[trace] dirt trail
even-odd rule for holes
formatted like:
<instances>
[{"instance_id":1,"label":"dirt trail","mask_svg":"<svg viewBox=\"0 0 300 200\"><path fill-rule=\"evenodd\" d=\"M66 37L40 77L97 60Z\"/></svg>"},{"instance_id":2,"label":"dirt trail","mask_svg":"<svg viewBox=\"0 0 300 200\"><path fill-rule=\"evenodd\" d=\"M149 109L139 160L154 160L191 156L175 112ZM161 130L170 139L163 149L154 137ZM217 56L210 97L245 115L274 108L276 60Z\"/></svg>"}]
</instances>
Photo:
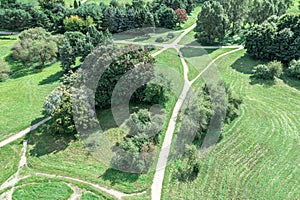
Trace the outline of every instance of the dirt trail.
<instances>
[{"instance_id":1,"label":"dirt trail","mask_svg":"<svg viewBox=\"0 0 300 200\"><path fill-rule=\"evenodd\" d=\"M19 163L17 172L9 178L0 186L0 190L6 189L11 187L12 188L5 193L1 195L0 194L0 199L10 200L12 199L12 195L14 191L16 183L18 182L20 178L19 176L20 172L25 165L27 165L26 153L27 145L27 141L23 141L23 147L21 151L22 153L21 158Z\"/></svg>"},{"instance_id":2,"label":"dirt trail","mask_svg":"<svg viewBox=\"0 0 300 200\"><path fill-rule=\"evenodd\" d=\"M72 184L68 184L69 187L73 190L73 194L70 196L68 200L80 200L82 195L82 190L78 187Z\"/></svg>"}]
</instances>

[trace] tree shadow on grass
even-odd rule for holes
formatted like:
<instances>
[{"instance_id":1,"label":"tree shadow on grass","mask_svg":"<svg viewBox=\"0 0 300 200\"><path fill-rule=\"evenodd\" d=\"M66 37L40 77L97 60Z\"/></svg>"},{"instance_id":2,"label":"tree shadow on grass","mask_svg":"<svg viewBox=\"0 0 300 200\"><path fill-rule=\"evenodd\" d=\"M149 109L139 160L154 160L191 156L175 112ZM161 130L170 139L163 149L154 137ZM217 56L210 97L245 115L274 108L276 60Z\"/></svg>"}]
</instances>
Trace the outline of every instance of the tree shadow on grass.
<instances>
[{"instance_id":1,"label":"tree shadow on grass","mask_svg":"<svg viewBox=\"0 0 300 200\"><path fill-rule=\"evenodd\" d=\"M237 71L242 73L245 74L252 74L253 72L254 67L260 64L264 64L265 62L257 60L255 60L248 55L246 53L245 55L238 59L231 67Z\"/></svg>"},{"instance_id":2,"label":"tree shadow on grass","mask_svg":"<svg viewBox=\"0 0 300 200\"><path fill-rule=\"evenodd\" d=\"M283 82L291 87L292 87L298 90L299 92L300 90L300 80L299 80L295 78L289 77L285 74L281 77L283 81Z\"/></svg>"},{"instance_id":3,"label":"tree shadow on grass","mask_svg":"<svg viewBox=\"0 0 300 200\"><path fill-rule=\"evenodd\" d=\"M104 180L106 180L110 181L112 185L118 184L131 183L136 182L140 175L139 174L127 173L119 171L115 169L109 168L101 175L100 174L99 179L100 177Z\"/></svg>"},{"instance_id":4,"label":"tree shadow on grass","mask_svg":"<svg viewBox=\"0 0 300 200\"><path fill-rule=\"evenodd\" d=\"M37 66L26 66L19 61L16 60L12 58L12 55L7 55L4 60L9 64L11 72L9 77L15 79L23 77L28 75L35 74L42 72L43 69L52 65L54 63L50 63L46 64L43 68L41 68Z\"/></svg>"},{"instance_id":5,"label":"tree shadow on grass","mask_svg":"<svg viewBox=\"0 0 300 200\"><path fill-rule=\"evenodd\" d=\"M187 58L191 58L205 56L209 56L209 54L210 54L216 50L217 49L204 49L200 48L198 49L192 48L188 48L189 47L185 48L181 48L180 51L182 52L183 56Z\"/></svg>"},{"instance_id":6,"label":"tree shadow on grass","mask_svg":"<svg viewBox=\"0 0 300 200\"><path fill-rule=\"evenodd\" d=\"M60 71L56 72L57 73L51 75L45 79L40 82L39 85L51 84L52 83L57 81L62 77L63 73L62 71Z\"/></svg>"},{"instance_id":7,"label":"tree shadow on grass","mask_svg":"<svg viewBox=\"0 0 300 200\"><path fill-rule=\"evenodd\" d=\"M26 135L25 139L28 141L28 145L32 145L32 147L28 153L32 156L38 157L46 155L52 153L57 153L66 149L71 141L75 140L75 137L71 135L59 135L49 133L47 130L46 124L42 125L37 129L33 131Z\"/></svg>"},{"instance_id":8,"label":"tree shadow on grass","mask_svg":"<svg viewBox=\"0 0 300 200\"><path fill-rule=\"evenodd\" d=\"M270 87L274 85L275 85L276 81L275 79L273 80L269 80L259 79L252 76L250 77L251 81L250 84L253 85L261 85L265 87Z\"/></svg>"}]
</instances>

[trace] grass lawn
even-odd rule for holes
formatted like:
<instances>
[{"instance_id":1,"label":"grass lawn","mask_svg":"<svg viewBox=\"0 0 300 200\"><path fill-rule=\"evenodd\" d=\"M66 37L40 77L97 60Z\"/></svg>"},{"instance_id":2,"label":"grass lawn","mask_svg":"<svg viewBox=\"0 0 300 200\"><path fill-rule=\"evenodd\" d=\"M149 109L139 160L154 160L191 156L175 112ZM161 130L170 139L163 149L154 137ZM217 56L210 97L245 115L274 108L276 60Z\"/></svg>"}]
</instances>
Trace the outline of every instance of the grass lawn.
<instances>
[{"instance_id":1,"label":"grass lawn","mask_svg":"<svg viewBox=\"0 0 300 200\"><path fill-rule=\"evenodd\" d=\"M0 61L1 59L4 63L5 62L4 60L6 56L10 54L10 50L13 46L16 41L16 37L6 36L5 35L5 39L1 39L0 37ZM0 71L2 70L2 66L0 66ZM12 38L13 39L8 39L8 38Z\"/></svg>"},{"instance_id":2,"label":"grass lawn","mask_svg":"<svg viewBox=\"0 0 300 200\"><path fill-rule=\"evenodd\" d=\"M21 171L21 175L27 176L29 175L31 176L21 179L16 185L16 187L22 188L23 186L35 184L42 184L57 183L70 185L77 186L81 190L83 194L82 198L84 197L88 198L92 197L109 200L115 199L114 198L100 191L92 186L88 184L78 182L73 180L62 178L51 178L43 176L37 176L33 174L31 169L26 168L26 170Z\"/></svg>"},{"instance_id":3,"label":"grass lawn","mask_svg":"<svg viewBox=\"0 0 300 200\"><path fill-rule=\"evenodd\" d=\"M44 183L30 184L16 189L13 194L13 199L16 200L25 200L23 199L30 200L38 200L36 199L43 200L66 200L70 197L73 192L73 190L67 185L63 183L51 182L47 183Z\"/></svg>"},{"instance_id":4,"label":"grass lawn","mask_svg":"<svg viewBox=\"0 0 300 200\"><path fill-rule=\"evenodd\" d=\"M186 29L193 25L195 23L196 23L198 16L198 15L201 11L202 5L200 5L194 8L194 9L188 17L187 23L186 21L182 26L183 29Z\"/></svg>"},{"instance_id":5,"label":"grass lawn","mask_svg":"<svg viewBox=\"0 0 300 200\"><path fill-rule=\"evenodd\" d=\"M289 86L281 80L276 80L276 82L261 82L250 79L250 72L259 62L252 59L245 55L245 51L240 51L224 57L217 61L217 65L222 75L223 80L230 86L233 92L243 97L243 112L236 122L224 130L223 138L208 155L203 155L203 163L200 169L197 179L191 182L179 182L171 181L170 171L165 179L163 195L163 199L241 199L245 198L254 199L298 199L300 191L299 175L299 160L300 162L299 141L300 137L299 132L300 124L299 120L300 98L299 90Z\"/></svg>"},{"instance_id":6,"label":"grass lawn","mask_svg":"<svg viewBox=\"0 0 300 200\"><path fill-rule=\"evenodd\" d=\"M115 40L124 40L132 42L137 42L153 44L168 44L174 42L176 39L183 31L173 31L168 29L162 28L157 28L155 33L152 33L146 34L150 36L150 38L143 37L146 35L144 35L136 36L129 32L125 32L112 35ZM174 34L174 38L170 39L167 39L167 36L169 33L173 33ZM163 42L156 42L156 39L161 38L161 37L165 39L165 41Z\"/></svg>"},{"instance_id":7,"label":"grass lawn","mask_svg":"<svg viewBox=\"0 0 300 200\"><path fill-rule=\"evenodd\" d=\"M195 38L195 34L194 30L190 31L179 43L181 45L187 45L200 46L201 44L197 42Z\"/></svg>"},{"instance_id":8,"label":"grass lawn","mask_svg":"<svg viewBox=\"0 0 300 200\"><path fill-rule=\"evenodd\" d=\"M81 200L100 200L103 199L99 196L91 192L84 192L82 195Z\"/></svg>"},{"instance_id":9,"label":"grass lawn","mask_svg":"<svg viewBox=\"0 0 300 200\"><path fill-rule=\"evenodd\" d=\"M191 80L195 78L208 64L220 55L232 50L234 49L200 49L186 48L182 48L181 50L184 56L189 68L188 78Z\"/></svg>"},{"instance_id":10,"label":"grass lawn","mask_svg":"<svg viewBox=\"0 0 300 200\"><path fill-rule=\"evenodd\" d=\"M19 140L15 142L0 148L0 172L0 185L6 181L10 176L14 174L17 170L21 154L21 148L23 146L19 144Z\"/></svg>"},{"instance_id":11,"label":"grass lawn","mask_svg":"<svg viewBox=\"0 0 300 200\"><path fill-rule=\"evenodd\" d=\"M4 82L0 83L0 141L8 137L14 133L19 131L27 127L31 124L33 120L43 117L41 113L43 104L45 97L49 95L53 89L59 85L58 78L61 76L59 63L55 63L39 72L17 78L13 78L9 79Z\"/></svg>"}]
</instances>

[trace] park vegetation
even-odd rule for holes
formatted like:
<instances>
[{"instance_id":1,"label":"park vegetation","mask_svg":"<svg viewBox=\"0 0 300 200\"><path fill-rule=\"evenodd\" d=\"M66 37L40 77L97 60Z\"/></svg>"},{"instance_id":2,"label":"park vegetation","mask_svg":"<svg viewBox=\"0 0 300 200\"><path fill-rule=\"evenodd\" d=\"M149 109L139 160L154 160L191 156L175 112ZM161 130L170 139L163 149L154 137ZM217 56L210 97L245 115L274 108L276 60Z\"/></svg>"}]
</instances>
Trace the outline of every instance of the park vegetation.
<instances>
[{"instance_id":1,"label":"park vegetation","mask_svg":"<svg viewBox=\"0 0 300 200\"><path fill-rule=\"evenodd\" d=\"M200 42L205 43L211 44L215 42L221 43L227 35L232 36L237 34L241 36L243 32L253 26L262 24L267 19L272 16L280 16L286 13L287 9L292 5L292 0L247 0L243 1L227 0L214 0L212 1L205 1L203 5L202 9L198 16L196 32L196 37Z\"/></svg>"},{"instance_id":2,"label":"park vegetation","mask_svg":"<svg viewBox=\"0 0 300 200\"><path fill-rule=\"evenodd\" d=\"M146 3L141 0L133 0L131 4L122 4L117 1L113 1L108 5L102 3L98 4L80 4L74 1L74 5L70 8L65 6L64 0L50 0L52 1L38 0L40 7L34 7L28 4L15 0L2 0L0 6L0 26L5 29L9 30L20 31L30 28L37 27L41 27L51 32L62 33L66 31L79 31L86 33L87 29L90 25L94 25L98 31L104 31L107 29L112 33L121 32L135 28L150 27L162 27L171 29L176 27L187 20L187 14L191 13L197 1L193 0L183 1L185 0L177 0L173 1L167 0L156 0Z\"/></svg>"}]
</instances>

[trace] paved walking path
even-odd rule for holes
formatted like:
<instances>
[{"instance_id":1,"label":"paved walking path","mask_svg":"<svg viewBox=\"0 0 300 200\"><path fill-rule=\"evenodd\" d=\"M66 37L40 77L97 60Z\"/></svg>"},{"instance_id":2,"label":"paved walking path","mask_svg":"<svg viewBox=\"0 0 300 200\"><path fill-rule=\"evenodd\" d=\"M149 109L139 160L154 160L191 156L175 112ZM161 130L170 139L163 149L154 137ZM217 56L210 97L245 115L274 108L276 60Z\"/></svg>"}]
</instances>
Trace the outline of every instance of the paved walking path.
<instances>
[{"instance_id":1,"label":"paved walking path","mask_svg":"<svg viewBox=\"0 0 300 200\"><path fill-rule=\"evenodd\" d=\"M37 128L41 125L45 123L46 122L52 118L50 117L48 117L39 122L34 125L33 125L18 133L0 142L0 148L6 145L23 137L28 133L31 131L35 130Z\"/></svg>"},{"instance_id":2,"label":"paved walking path","mask_svg":"<svg viewBox=\"0 0 300 200\"><path fill-rule=\"evenodd\" d=\"M11 187L11 189L7 191L7 192L0 195L0 199L2 200L3 199L11 200L12 199L12 195L14 191L16 183L19 181L19 176L20 172L25 165L27 165L26 153L27 145L27 141L23 141L23 145L21 158L19 163L17 172L9 178L0 186L0 190Z\"/></svg>"}]
</instances>

